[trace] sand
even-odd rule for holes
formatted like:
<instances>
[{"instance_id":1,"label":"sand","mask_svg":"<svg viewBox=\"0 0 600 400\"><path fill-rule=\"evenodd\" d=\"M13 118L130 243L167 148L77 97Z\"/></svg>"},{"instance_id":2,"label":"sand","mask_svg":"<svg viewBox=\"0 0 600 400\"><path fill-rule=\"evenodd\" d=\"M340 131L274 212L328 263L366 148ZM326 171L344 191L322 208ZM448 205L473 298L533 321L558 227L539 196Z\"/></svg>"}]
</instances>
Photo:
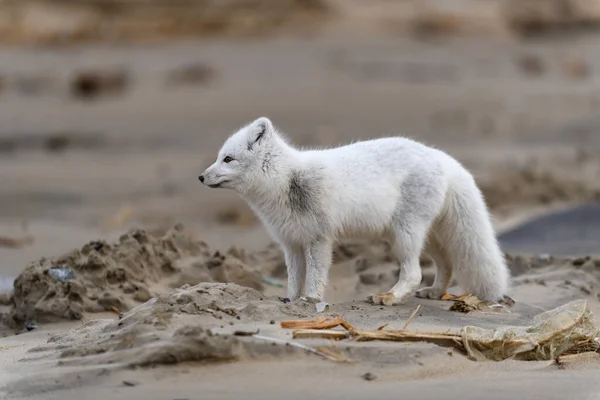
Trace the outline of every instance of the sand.
<instances>
[{"instance_id":1,"label":"sand","mask_svg":"<svg viewBox=\"0 0 600 400\"><path fill-rule=\"evenodd\" d=\"M280 328L280 321L338 315L360 329L374 329L384 324L391 330L401 328L417 304L420 309L411 322L411 329L423 332L447 332L471 325L487 329L511 325L529 325L536 314L578 299L587 299L592 312L599 312L600 259L539 256L508 256L514 280L513 296L517 303L495 311L489 309L465 314L450 310L451 302L411 298L403 305L392 307L373 306L366 301L366 293L388 289L394 283L394 262L389 260L389 250L383 244L358 242L342 243L337 246L332 289L328 293L329 307L318 313L315 301L302 298L287 304L281 301L285 289L261 284L251 289L246 276L235 275L244 286L232 282L235 278L215 279L210 270L235 265L246 274L270 278L269 282L282 282L279 250L275 245L248 255L234 249L226 256L210 257L206 244L187 233L182 225L178 225L166 231L152 234L137 230L124 234L116 244L92 242L55 259L34 262L17 278L7 319L18 336L7 335L3 340L2 384L8 397L70 396L85 388L87 397L100 398L108 387L125 396L130 388L144 387L152 392L157 368L167 368L159 374L179 383L169 392L176 399L194 387L227 397L236 393L225 382L247 373L245 368L260 369L268 379L247 388L247 394L277 398L285 386L274 385L273 377L298 384L297 373L310 382L325 374L348 382L359 392L348 392L351 397L368 388L361 385L361 371L367 371L377 377L373 384L382 390L391 382L412 382L415 391L424 389L417 382L458 382L492 374L498 379L517 379L516 371L531 374L531 380L539 379L550 370L593 370L600 367L600 359L591 358L553 366L552 361L485 363L471 361L458 351L431 343L362 342L332 342L321 339L295 339L317 350L321 346L354 361L350 364L339 364L284 343L291 340L291 330ZM63 282L49 276L48 270L57 264L73 269L74 276ZM202 271L195 276L196 284L171 284L189 269ZM319 383L312 393L322 393L326 399L335 395L322 390L338 390L328 382ZM29 333L18 324L25 314L37 327ZM432 280L432 265L423 259L425 281ZM113 279L115 259L119 261L121 280ZM475 394L486 390L483 384L471 387ZM202 384L189 378L190 374L201 374ZM219 370L223 377L207 379ZM460 288L454 287L451 292L460 294ZM100 300L111 298L110 306ZM136 286L138 291L124 290Z\"/></svg>"},{"instance_id":2,"label":"sand","mask_svg":"<svg viewBox=\"0 0 600 400\"><path fill-rule=\"evenodd\" d=\"M321 345L358 363L337 363L313 353L241 333L288 341L293 333L280 327L281 320L340 315L360 329L400 329L419 304L420 309L408 327L420 331L445 332L471 325L489 329L509 325L528 326L536 314L578 299L587 299L591 312L599 316L600 261L596 242L600 162L597 153L600 102L596 34L540 41L512 41L475 38L415 40L381 34L383 5L371 6L370 23L358 17L367 7L348 1L346 18L338 28L361 27L361 36L346 33L312 38L289 37L241 43L222 40L179 41L157 45L94 45L57 49L3 48L0 54L0 152L0 237L33 240L0 248L0 398L62 399L149 398L357 398L402 396L408 398L592 398L599 390L596 377L600 363L596 355L556 362L475 362L456 351L430 343L412 343L297 340L314 349ZM265 114L302 146L323 146L390 134L405 134L448 151L471 169L494 213L494 223L514 277L513 307L465 313L450 311L451 302L411 298L404 304L386 308L368 304L367 295L389 289L397 280L398 266L384 242L345 241L336 245L324 312L318 313L314 301L300 299L284 305L286 277L282 254L247 207L231 192L203 188L196 179L213 160L222 140L245 121ZM434 280L431 261L422 260L424 287ZM55 267L73 273L63 282L53 276Z\"/></svg>"}]
</instances>

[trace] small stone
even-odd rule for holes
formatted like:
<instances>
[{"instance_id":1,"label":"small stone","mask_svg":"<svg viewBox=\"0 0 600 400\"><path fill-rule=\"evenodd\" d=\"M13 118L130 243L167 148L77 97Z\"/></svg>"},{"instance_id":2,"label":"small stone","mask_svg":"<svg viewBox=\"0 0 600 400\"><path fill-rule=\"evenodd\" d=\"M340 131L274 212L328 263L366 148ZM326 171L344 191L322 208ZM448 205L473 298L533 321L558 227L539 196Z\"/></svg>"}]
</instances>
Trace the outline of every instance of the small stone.
<instances>
[{"instance_id":1,"label":"small stone","mask_svg":"<svg viewBox=\"0 0 600 400\"><path fill-rule=\"evenodd\" d=\"M137 386L138 383L130 381L123 381L123 385L125 386L132 387Z\"/></svg>"},{"instance_id":2,"label":"small stone","mask_svg":"<svg viewBox=\"0 0 600 400\"><path fill-rule=\"evenodd\" d=\"M321 301L316 304L316 311L317 313L321 313L325 311L328 307L329 306L327 302Z\"/></svg>"},{"instance_id":3,"label":"small stone","mask_svg":"<svg viewBox=\"0 0 600 400\"><path fill-rule=\"evenodd\" d=\"M587 258L585 258L579 257L581 258L577 258L572 261L572 265L576 266L580 266L584 264L587 260Z\"/></svg>"},{"instance_id":4,"label":"small stone","mask_svg":"<svg viewBox=\"0 0 600 400\"><path fill-rule=\"evenodd\" d=\"M377 376L369 372L368 372L362 375L363 380L372 381L377 379Z\"/></svg>"},{"instance_id":5,"label":"small stone","mask_svg":"<svg viewBox=\"0 0 600 400\"><path fill-rule=\"evenodd\" d=\"M271 319L270 324L274 325L272 324L275 324L275 320L272 320Z\"/></svg>"},{"instance_id":6,"label":"small stone","mask_svg":"<svg viewBox=\"0 0 600 400\"><path fill-rule=\"evenodd\" d=\"M138 302L144 303L151 299L153 297L152 296L148 290L144 287L140 286L133 296L133 299Z\"/></svg>"},{"instance_id":7,"label":"small stone","mask_svg":"<svg viewBox=\"0 0 600 400\"><path fill-rule=\"evenodd\" d=\"M547 262L551 260L551 256L548 254L545 253L543 254L538 255L538 258L540 261Z\"/></svg>"},{"instance_id":8,"label":"small stone","mask_svg":"<svg viewBox=\"0 0 600 400\"><path fill-rule=\"evenodd\" d=\"M27 331L31 331L37 329L38 327L36 323L31 321L26 323L25 327Z\"/></svg>"}]
</instances>

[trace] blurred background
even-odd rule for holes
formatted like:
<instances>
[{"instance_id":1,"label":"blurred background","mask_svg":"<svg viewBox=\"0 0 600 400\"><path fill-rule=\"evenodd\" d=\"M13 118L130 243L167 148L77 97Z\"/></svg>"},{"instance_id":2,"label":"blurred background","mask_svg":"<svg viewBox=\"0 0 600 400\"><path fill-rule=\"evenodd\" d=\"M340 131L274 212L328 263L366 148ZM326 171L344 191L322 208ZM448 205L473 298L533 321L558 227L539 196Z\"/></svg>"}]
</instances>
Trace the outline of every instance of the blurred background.
<instances>
[{"instance_id":1,"label":"blurred background","mask_svg":"<svg viewBox=\"0 0 600 400\"><path fill-rule=\"evenodd\" d=\"M215 249L226 249L232 245L255 251L271 242L265 231L233 192L202 187L196 178L214 159L224 139L242 125L259 116L267 116L299 146L327 146L386 135L404 135L441 148L471 168L494 214L497 230L508 229L527 216L575 202L594 202L599 199L600 145L600 1L585 0L0 0L0 261L0 286L10 287L12 280L29 262L43 256L53 256L97 238L112 240L134 225L156 230L180 222Z\"/></svg>"}]
</instances>

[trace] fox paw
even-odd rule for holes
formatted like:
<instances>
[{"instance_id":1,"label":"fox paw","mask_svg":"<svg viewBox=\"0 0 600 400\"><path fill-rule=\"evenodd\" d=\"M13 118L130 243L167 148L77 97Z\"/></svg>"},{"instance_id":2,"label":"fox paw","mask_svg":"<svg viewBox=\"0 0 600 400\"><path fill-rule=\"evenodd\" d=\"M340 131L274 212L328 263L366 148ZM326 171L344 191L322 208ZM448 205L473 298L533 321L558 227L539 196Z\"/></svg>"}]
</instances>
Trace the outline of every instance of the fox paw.
<instances>
[{"instance_id":1,"label":"fox paw","mask_svg":"<svg viewBox=\"0 0 600 400\"><path fill-rule=\"evenodd\" d=\"M372 304L377 305L384 305L389 306L400 303L401 299L397 298L393 292L386 292L382 293L378 293L373 295L368 296L367 300L371 302Z\"/></svg>"},{"instance_id":2,"label":"fox paw","mask_svg":"<svg viewBox=\"0 0 600 400\"><path fill-rule=\"evenodd\" d=\"M416 297L423 298L432 299L437 300L442 299L445 293L443 290L432 287L427 287L417 291L415 294Z\"/></svg>"}]
</instances>

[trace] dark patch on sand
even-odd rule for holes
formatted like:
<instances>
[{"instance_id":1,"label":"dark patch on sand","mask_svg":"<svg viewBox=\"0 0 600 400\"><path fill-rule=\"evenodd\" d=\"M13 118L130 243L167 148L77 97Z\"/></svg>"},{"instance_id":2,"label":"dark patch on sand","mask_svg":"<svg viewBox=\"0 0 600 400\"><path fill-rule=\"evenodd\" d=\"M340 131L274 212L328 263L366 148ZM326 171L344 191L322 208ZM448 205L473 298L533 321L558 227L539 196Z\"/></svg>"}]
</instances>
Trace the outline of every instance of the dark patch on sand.
<instances>
[{"instance_id":1,"label":"dark patch on sand","mask_svg":"<svg viewBox=\"0 0 600 400\"><path fill-rule=\"evenodd\" d=\"M600 253L600 204L588 204L548 214L525 223L499 236L500 243L504 250L513 253L540 253L567 256L574 256Z\"/></svg>"}]
</instances>

